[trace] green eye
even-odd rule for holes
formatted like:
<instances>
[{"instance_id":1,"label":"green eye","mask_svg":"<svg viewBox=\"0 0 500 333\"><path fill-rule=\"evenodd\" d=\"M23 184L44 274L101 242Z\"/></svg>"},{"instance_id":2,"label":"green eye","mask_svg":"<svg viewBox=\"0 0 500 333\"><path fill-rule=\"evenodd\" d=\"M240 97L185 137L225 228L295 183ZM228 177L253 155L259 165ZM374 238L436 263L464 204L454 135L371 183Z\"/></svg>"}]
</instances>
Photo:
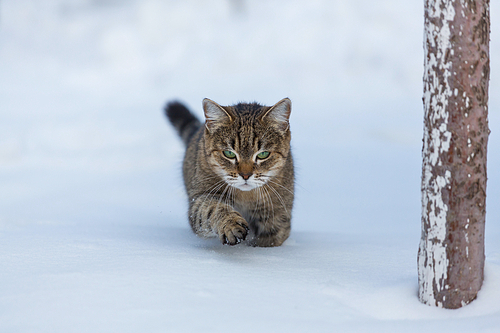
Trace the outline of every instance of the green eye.
<instances>
[{"instance_id":1,"label":"green eye","mask_svg":"<svg viewBox=\"0 0 500 333\"><path fill-rule=\"evenodd\" d=\"M236 156L236 154L234 152L226 150L227 151L223 151L224 156L230 159L234 159Z\"/></svg>"},{"instance_id":2,"label":"green eye","mask_svg":"<svg viewBox=\"0 0 500 333\"><path fill-rule=\"evenodd\" d=\"M269 157L270 153L271 152L266 151L262 151L264 152L259 152L261 153L257 154L257 158L260 159L265 159Z\"/></svg>"}]
</instances>

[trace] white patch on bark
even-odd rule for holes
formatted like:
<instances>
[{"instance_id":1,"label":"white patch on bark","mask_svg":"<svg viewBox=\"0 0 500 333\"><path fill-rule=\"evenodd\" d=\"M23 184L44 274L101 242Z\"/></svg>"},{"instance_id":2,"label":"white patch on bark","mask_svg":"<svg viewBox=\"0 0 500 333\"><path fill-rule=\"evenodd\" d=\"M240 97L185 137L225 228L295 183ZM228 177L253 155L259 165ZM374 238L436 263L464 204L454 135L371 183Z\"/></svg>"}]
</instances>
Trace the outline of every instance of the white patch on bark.
<instances>
[{"instance_id":1,"label":"white patch on bark","mask_svg":"<svg viewBox=\"0 0 500 333\"><path fill-rule=\"evenodd\" d=\"M451 133L448 129L449 114L448 107L448 100L453 94L457 95L459 91L454 91L450 88L449 79L452 75L451 70L452 63L445 61L446 53L452 50L450 39L450 23L455 18L454 0L428 0L428 18L439 18L442 26L433 24L431 20L426 20L425 29L426 42L425 47L424 82L424 106L425 116L432 130L424 129L423 164L422 195L422 228L428 226L427 233L422 230L425 237L421 238L418 264L419 282L419 298L424 303L442 307L442 303L436 299L436 294L445 289L449 260L447 259L445 242L446 234L446 224L448 207L443 200L442 192L450 183L451 173L448 169L443 176L433 174L434 167L442 165L440 156L450 148ZM443 82L439 80L436 70L441 71ZM427 45L437 51L431 54Z\"/></svg>"}]
</instances>

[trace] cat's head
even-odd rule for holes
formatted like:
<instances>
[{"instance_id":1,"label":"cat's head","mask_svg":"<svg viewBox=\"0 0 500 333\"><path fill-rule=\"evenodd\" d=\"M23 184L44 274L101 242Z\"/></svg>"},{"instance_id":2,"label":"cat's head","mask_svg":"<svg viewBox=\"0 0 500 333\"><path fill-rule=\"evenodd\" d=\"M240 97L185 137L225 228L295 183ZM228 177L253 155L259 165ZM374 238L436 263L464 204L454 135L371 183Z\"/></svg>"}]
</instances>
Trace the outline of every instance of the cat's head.
<instances>
[{"instance_id":1,"label":"cat's head","mask_svg":"<svg viewBox=\"0 0 500 333\"><path fill-rule=\"evenodd\" d=\"M203 104L205 115L205 150L208 162L216 173L228 184L243 191L249 191L273 181L272 178L276 176L285 165L290 151L290 141L289 118L291 110L291 101L287 97L271 107L260 105L256 103L250 104L241 103L233 106L222 106L208 99L204 99Z\"/></svg>"}]
</instances>

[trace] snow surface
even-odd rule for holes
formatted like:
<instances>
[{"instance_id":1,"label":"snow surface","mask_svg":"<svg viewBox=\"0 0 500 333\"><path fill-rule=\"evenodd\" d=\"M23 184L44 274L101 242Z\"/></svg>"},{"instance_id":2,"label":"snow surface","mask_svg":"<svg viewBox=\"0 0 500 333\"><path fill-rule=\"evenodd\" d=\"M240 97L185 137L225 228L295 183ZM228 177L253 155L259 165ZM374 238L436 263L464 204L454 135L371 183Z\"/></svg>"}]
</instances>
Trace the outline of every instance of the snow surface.
<instances>
[{"instance_id":1,"label":"snow surface","mask_svg":"<svg viewBox=\"0 0 500 333\"><path fill-rule=\"evenodd\" d=\"M247 332L500 332L500 173L495 168L500 162L499 112L500 107L497 26L498 3L492 1L489 170L486 239L486 280L477 300L459 310L443 310L418 303L416 255L420 238L420 194L422 131L423 1L314 0L310 1L218 0L211 1L109 0L2 0L0 8L0 332L217 332L225 330ZM269 249L221 246L216 240L201 240L190 232L186 218L187 205L181 178L182 145L160 111L167 99L180 98L200 114L204 96L222 104L254 100L271 105L288 96L292 101L291 130L297 170L297 186L291 238L281 247Z\"/></svg>"}]
</instances>

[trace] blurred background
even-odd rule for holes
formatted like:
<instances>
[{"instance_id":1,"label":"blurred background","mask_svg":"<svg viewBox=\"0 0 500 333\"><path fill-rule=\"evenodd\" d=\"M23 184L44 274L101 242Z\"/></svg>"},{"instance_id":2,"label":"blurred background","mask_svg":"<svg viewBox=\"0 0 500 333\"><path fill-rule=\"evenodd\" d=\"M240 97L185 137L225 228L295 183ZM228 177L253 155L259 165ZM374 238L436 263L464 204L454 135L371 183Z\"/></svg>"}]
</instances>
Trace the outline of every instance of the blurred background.
<instances>
[{"instance_id":1,"label":"blurred background","mask_svg":"<svg viewBox=\"0 0 500 333\"><path fill-rule=\"evenodd\" d=\"M162 109L167 100L180 99L201 117L201 99L208 97L223 105L244 101L255 101L270 105L287 96L293 101L291 124L297 172L297 193L292 230L343 233L405 233L415 239L415 253L420 235L420 180L421 172L423 40L423 4L421 0L300 0L141 0L0 0L0 231L28 225L151 225L187 228L186 201L181 176L183 146L163 116ZM500 156L499 80L498 3L491 1L491 52L489 173L487 215L487 237L500 234L500 173L497 169Z\"/></svg>"}]
</instances>

